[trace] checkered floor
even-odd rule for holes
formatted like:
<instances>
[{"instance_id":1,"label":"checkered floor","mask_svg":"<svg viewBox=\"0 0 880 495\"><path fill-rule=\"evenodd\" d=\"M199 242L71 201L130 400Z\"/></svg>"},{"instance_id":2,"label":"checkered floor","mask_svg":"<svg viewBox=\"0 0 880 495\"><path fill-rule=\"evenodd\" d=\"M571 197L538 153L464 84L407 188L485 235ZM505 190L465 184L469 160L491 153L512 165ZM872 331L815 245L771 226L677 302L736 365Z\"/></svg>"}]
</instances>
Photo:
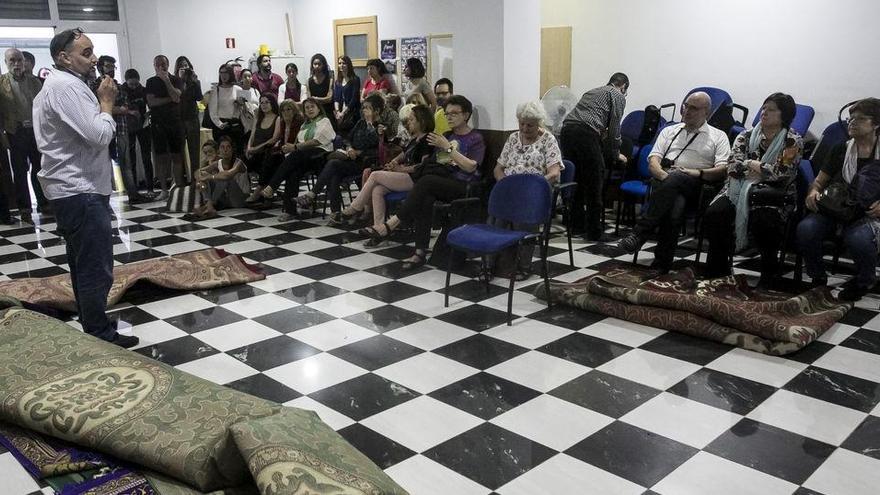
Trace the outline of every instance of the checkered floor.
<instances>
[{"instance_id":1,"label":"checkered floor","mask_svg":"<svg viewBox=\"0 0 880 495\"><path fill-rule=\"evenodd\" d=\"M442 307L443 272L425 266L416 273L401 273L399 260L411 254L410 248L394 244L368 251L354 233L330 227L320 218L279 224L276 211L224 210L219 218L197 224L183 221L157 204L130 209L114 197L116 262L124 263L214 246L242 255L269 272L266 281L212 291L177 293L148 289L136 290L110 312L124 330L141 338L140 353L212 381L291 406L312 409L413 494L708 494L876 494L880 483L880 325L877 295L869 296L817 342L784 360L563 307L548 309L529 294L537 278L520 283L514 301L515 325L505 326L505 281L496 281L489 290L463 276L454 276L450 307ZM3 279L64 273L64 248L49 218L0 230L0 271ZM608 245L577 244L573 269L561 243L553 245L551 271L558 280L577 280L620 254ZM0 484L5 495L52 492L29 478L8 452L0 452ZM749 273L753 261L737 260L738 270ZM694 255L686 246L680 253L683 263ZM639 261L651 261L649 243Z\"/></svg>"}]
</instances>

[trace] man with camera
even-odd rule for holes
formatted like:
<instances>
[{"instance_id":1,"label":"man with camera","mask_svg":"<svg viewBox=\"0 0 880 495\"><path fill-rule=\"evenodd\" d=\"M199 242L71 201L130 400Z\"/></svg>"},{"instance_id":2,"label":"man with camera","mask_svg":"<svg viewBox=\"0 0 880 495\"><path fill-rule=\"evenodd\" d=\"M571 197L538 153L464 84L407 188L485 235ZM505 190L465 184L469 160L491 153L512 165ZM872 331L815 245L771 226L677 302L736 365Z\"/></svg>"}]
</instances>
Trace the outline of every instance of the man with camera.
<instances>
[{"instance_id":1,"label":"man with camera","mask_svg":"<svg viewBox=\"0 0 880 495\"><path fill-rule=\"evenodd\" d=\"M711 109L711 98L704 92L695 92L687 97L681 108L682 123L665 127L660 133L648 158L652 184L649 205L631 234L621 240L617 245L629 254L639 250L653 231L659 228L655 257L652 267L664 272L669 270L673 261L680 224L686 205L696 202L704 183L719 182L725 178L730 147L728 136L722 131L707 124Z\"/></svg>"}]
</instances>

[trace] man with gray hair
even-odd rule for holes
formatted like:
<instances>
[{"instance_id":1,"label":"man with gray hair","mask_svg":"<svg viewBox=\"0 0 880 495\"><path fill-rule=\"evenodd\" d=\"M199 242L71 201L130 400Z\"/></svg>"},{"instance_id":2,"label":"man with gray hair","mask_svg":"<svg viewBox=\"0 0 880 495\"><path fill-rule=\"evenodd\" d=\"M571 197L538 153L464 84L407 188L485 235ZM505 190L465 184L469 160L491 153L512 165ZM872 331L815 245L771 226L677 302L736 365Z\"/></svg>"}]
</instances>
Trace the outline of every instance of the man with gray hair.
<instances>
[{"instance_id":1,"label":"man with gray hair","mask_svg":"<svg viewBox=\"0 0 880 495\"><path fill-rule=\"evenodd\" d=\"M685 206L696 201L705 182L719 182L725 179L730 146L727 135L722 131L709 125L707 121L711 111L711 98L704 92L695 92L688 96L681 107L682 123L665 127L660 133L648 158L652 182L649 205L631 234L621 240L618 246L628 253L633 253L640 249L654 229L658 229L658 242L652 267L666 273L671 268Z\"/></svg>"},{"instance_id":2,"label":"man with gray hair","mask_svg":"<svg viewBox=\"0 0 880 495\"><path fill-rule=\"evenodd\" d=\"M38 211L42 211L49 205L37 179L37 174L41 168L41 155L35 142L32 118L33 100L42 87L41 81L25 68L25 60L22 52L14 48L5 51L5 61L8 72L0 77L0 104L5 110L0 128L5 133L10 149L15 193L18 207L21 215L29 215L32 211L31 199L28 183L30 179L37 201ZM31 171L30 178L28 172L29 168Z\"/></svg>"}]
</instances>

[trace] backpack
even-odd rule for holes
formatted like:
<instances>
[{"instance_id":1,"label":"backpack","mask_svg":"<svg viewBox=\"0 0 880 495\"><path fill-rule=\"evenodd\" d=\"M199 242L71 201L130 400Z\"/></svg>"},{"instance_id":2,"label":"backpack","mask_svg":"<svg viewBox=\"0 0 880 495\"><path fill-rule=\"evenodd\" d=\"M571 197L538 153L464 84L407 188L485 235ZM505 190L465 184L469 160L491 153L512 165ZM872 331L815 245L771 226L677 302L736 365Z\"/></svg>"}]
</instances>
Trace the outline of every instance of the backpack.
<instances>
[{"instance_id":1,"label":"backpack","mask_svg":"<svg viewBox=\"0 0 880 495\"><path fill-rule=\"evenodd\" d=\"M653 142L657 134L661 119L661 113L659 108L654 105L649 105L644 110L644 117L641 131L635 143L636 145L641 146L649 144Z\"/></svg>"}]
</instances>

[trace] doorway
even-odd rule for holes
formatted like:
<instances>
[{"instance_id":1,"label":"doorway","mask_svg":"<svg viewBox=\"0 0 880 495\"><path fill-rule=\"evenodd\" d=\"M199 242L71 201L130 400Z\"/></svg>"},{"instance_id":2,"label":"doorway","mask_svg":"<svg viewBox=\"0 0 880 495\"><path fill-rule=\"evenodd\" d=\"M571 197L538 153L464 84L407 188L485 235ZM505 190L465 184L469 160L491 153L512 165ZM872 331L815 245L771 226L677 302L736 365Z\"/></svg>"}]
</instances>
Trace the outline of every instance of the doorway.
<instances>
[{"instance_id":1,"label":"doorway","mask_svg":"<svg viewBox=\"0 0 880 495\"><path fill-rule=\"evenodd\" d=\"M333 21L335 39L336 59L344 55L350 57L355 72L363 83L367 76L367 63L369 59L378 58L378 39L377 16L339 19ZM336 66L335 59L330 65Z\"/></svg>"}]
</instances>

